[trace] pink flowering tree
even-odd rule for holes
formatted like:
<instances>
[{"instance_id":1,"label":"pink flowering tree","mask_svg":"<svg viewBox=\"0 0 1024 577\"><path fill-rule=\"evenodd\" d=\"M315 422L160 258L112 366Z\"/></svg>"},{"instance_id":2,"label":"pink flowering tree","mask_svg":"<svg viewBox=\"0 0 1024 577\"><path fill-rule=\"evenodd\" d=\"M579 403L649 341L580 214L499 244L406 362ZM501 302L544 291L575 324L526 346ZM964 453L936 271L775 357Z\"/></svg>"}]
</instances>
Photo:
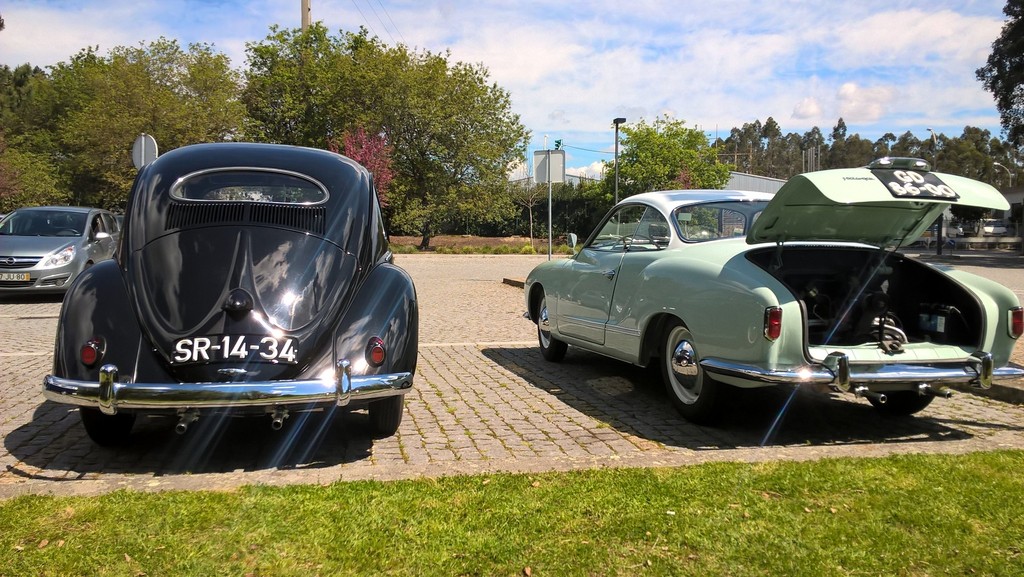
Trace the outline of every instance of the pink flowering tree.
<instances>
[{"instance_id":1,"label":"pink flowering tree","mask_svg":"<svg viewBox=\"0 0 1024 577\"><path fill-rule=\"evenodd\" d=\"M394 179L395 174L392 168L392 157L393 149L388 143L386 137L382 134L369 134L361 127L357 127L344 133L340 151L335 141L329 142L329 149L335 152L339 152L361 164L372 174L379 198L382 206L388 206L387 193L390 185Z\"/></svg>"}]
</instances>

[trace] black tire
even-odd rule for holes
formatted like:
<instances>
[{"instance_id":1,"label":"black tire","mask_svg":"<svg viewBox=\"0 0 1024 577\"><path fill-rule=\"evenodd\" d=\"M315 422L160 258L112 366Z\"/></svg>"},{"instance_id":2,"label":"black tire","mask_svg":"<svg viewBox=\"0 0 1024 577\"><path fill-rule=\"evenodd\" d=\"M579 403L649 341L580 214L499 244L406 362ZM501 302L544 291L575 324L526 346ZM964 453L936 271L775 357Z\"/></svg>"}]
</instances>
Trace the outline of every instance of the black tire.
<instances>
[{"instance_id":1,"label":"black tire","mask_svg":"<svg viewBox=\"0 0 1024 577\"><path fill-rule=\"evenodd\" d=\"M877 410L886 415L895 416L908 416L921 411L927 407L932 401L934 397L930 395L922 395L914 391L895 391L897 392L886 393L886 403L880 403L877 399L869 397L868 400Z\"/></svg>"},{"instance_id":2,"label":"black tire","mask_svg":"<svg viewBox=\"0 0 1024 577\"><path fill-rule=\"evenodd\" d=\"M402 421L404 412L404 395L399 395L370 402L367 408L370 426L374 435L382 437L390 437L396 433Z\"/></svg>"},{"instance_id":3,"label":"black tire","mask_svg":"<svg viewBox=\"0 0 1024 577\"><path fill-rule=\"evenodd\" d=\"M546 304L546 297L542 296L537 313L537 327L538 341L542 355L547 361L554 362L559 362L564 359L567 349L567 344L551 336L550 332L543 329L543 325L548 321L548 312Z\"/></svg>"},{"instance_id":4,"label":"black tire","mask_svg":"<svg viewBox=\"0 0 1024 577\"><path fill-rule=\"evenodd\" d=\"M80 408L79 412L82 423L88 435L96 444L107 447L125 446L130 438L130 434L136 418L134 413L118 413L114 415L105 415L100 410L93 408Z\"/></svg>"},{"instance_id":5,"label":"black tire","mask_svg":"<svg viewBox=\"0 0 1024 577\"><path fill-rule=\"evenodd\" d=\"M721 405L722 389L727 386L712 380L699 365L700 356L692 335L682 323L676 320L666 326L663 333L660 360L662 376L667 393L676 409L689 421L699 424L715 424L721 417Z\"/></svg>"}]
</instances>

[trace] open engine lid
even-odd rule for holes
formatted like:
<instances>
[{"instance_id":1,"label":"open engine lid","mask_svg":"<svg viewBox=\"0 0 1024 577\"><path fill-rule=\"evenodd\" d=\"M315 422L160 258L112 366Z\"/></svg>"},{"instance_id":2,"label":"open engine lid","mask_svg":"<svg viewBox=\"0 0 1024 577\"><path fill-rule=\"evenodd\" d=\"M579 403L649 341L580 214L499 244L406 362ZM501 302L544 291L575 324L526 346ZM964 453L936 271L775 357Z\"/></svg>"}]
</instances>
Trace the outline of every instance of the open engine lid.
<instances>
[{"instance_id":1,"label":"open engine lid","mask_svg":"<svg viewBox=\"0 0 1024 577\"><path fill-rule=\"evenodd\" d=\"M955 175L931 172L926 162L915 159L885 159L873 162L869 167L818 171L795 176L785 183L752 226L747 236L747 243L799 241L853 241L884 247L906 245L917 240L949 205L960 205L1007 211L1009 204L1000 192L988 184Z\"/></svg>"}]
</instances>

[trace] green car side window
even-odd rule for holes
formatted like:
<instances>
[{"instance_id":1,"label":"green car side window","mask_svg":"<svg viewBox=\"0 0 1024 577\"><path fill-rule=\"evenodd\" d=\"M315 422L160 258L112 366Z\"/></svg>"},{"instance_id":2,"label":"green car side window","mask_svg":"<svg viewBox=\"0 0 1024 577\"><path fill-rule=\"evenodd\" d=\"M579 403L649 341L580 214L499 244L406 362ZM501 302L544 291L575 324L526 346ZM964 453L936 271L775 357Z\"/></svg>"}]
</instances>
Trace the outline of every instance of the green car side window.
<instances>
[{"instance_id":1,"label":"green car side window","mask_svg":"<svg viewBox=\"0 0 1024 577\"><path fill-rule=\"evenodd\" d=\"M604 223L598 233L585 248L608 252L623 251L636 232L647 207L636 205L629 205L621 208L612 214Z\"/></svg>"},{"instance_id":2,"label":"green car side window","mask_svg":"<svg viewBox=\"0 0 1024 577\"><path fill-rule=\"evenodd\" d=\"M675 214L679 230L684 240L692 242L700 242L722 238L728 238L742 236L746 234L747 217L741 212L720 206L708 205L680 208Z\"/></svg>"}]
</instances>

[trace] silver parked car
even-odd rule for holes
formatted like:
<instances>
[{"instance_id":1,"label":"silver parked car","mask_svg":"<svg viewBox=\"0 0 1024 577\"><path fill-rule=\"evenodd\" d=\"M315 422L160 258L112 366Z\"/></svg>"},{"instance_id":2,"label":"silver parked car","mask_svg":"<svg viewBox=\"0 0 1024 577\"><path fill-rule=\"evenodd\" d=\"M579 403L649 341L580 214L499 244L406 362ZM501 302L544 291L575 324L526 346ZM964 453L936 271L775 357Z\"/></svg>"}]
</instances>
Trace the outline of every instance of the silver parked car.
<instances>
[{"instance_id":1,"label":"silver parked car","mask_svg":"<svg viewBox=\"0 0 1024 577\"><path fill-rule=\"evenodd\" d=\"M63 293L81 272L95 263L112 257L119 241L119 228L113 214L105 210L95 208L50 206L18 209L0 219L0 295Z\"/></svg>"}]
</instances>

